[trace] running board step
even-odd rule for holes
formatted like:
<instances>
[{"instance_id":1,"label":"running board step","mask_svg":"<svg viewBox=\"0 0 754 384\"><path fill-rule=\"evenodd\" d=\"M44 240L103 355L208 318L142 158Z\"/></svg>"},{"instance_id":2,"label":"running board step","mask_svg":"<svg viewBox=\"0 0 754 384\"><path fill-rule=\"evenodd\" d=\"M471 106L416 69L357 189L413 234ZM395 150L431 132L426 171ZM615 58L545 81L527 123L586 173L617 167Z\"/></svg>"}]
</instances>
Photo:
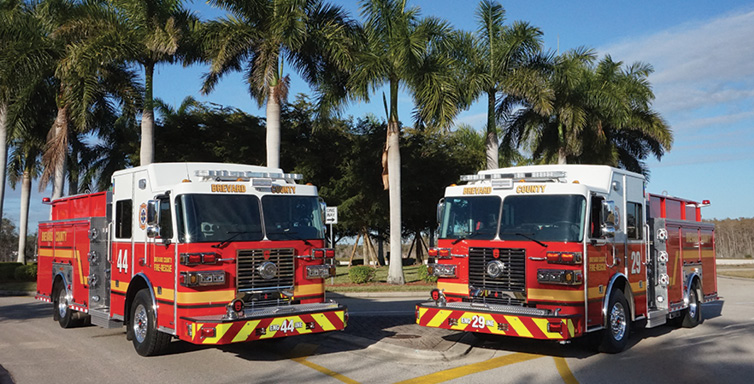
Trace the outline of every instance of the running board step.
<instances>
[{"instance_id":1,"label":"running board step","mask_svg":"<svg viewBox=\"0 0 754 384\"><path fill-rule=\"evenodd\" d=\"M667 319L668 311L663 309L664 310L653 310L655 311L650 310L648 314L647 319L646 328L653 328L667 323Z\"/></svg>"},{"instance_id":2,"label":"running board step","mask_svg":"<svg viewBox=\"0 0 754 384\"><path fill-rule=\"evenodd\" d=\"M115 328L120 328L124 325L122 322L114 320L110 318L110 314L108 310L90 310L89 313L91 317L91 324L110 329Z\"/></svg>"}]
</instances>

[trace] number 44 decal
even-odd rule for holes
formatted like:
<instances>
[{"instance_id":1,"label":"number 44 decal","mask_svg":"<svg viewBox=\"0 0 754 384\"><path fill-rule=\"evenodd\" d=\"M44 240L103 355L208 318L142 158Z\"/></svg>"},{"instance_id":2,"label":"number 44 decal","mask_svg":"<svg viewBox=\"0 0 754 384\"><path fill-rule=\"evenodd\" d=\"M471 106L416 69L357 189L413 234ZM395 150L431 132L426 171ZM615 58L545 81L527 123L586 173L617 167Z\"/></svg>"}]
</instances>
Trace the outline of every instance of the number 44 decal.
<instances>
[{"instance_id":1,"label":"number 44 decal","mask_svg":"<svg viewBox=\"0 0 754 384\"><path fill-rule=\"evenodd\" d=\"M128 273L128 250L125 250L121 249L118 253L117 264L117 268L119 273Z\"/></svg>"},{"instance_id":2,"label":"number 44 decal","mask_svg":"<svg viewBox=\"0 0 754 384\"><path fill-rule=\"evenodd\" d=\"M634 251L630 253L631 267L630 273L633 274L640 274L641 272L641 253L638 251Z\"/></svg>"}]
</instances>

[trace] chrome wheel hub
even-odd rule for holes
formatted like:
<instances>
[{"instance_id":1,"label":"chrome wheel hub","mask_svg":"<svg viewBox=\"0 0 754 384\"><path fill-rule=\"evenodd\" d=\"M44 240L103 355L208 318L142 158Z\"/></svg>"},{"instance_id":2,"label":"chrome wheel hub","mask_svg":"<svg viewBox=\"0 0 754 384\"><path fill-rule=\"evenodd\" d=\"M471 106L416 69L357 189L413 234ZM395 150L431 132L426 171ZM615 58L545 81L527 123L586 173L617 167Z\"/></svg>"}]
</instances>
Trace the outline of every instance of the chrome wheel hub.
<instances>
[{"instance_id":1,"label":"chrome wheel hub","mask_svg":"<svg viewBox=\"0 0 754 384\"><path fill-rule=\"evenodd\" d=\"M68 309L68 302L66 293L65 289L60 289L58 297L57 307L58 311L60 317L63 318L66 316Z\"/></svg>"},{"instance_id":2,"label":"chrome wheel hub","mask_svg":"<svg viewBox=\"0 0 754 384\"><path fill-rule=\"evenodd\" d=\"M134 336L138 343L143 343L146 338L147 331L148 327L148 317L146 308L141 304L139 304L136 309L134 313L133 326Z\"/></svg>"},{"instance_id":3,"label":"chrome wheel hub","mask_svg":"<svg viewBox=\"0 0 754 384\"><path fill-rule=\"evenodd\" d=\"M626 312L625 309L621 303L615 303L612 308L610 314L610 330L615 340L621 340L624 338L627 326Z\"/></svg>"}]
</instances>

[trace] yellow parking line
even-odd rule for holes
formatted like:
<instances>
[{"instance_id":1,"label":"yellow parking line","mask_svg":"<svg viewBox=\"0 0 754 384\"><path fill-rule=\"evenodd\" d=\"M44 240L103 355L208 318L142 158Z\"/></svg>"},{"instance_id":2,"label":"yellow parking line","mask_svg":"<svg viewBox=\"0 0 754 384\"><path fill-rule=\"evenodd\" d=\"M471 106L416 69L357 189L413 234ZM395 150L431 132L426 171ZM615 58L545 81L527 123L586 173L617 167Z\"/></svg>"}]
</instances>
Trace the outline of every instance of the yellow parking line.
<instances>
[{"instance_id":1,"label":"yellow parking line","mask_svg":"<svg viewBox=\"0 0 754 384\"><path fill-rule=\"evenodd\" d=\"M542 355L522 353L511 354L495 358L485 361L464 366L450 369L419 377L399 382L399 384L408 383L416 384L417 383L438 383L451 380L472 374L480 372L526 361L543 357Z\"/></svg>"},{"instance_id":2,"label":"yellow parking line","mask_svg":"<svg viewBox=\"0 0 754 384\"><path fill-rule=\"evenodd\" d=\"M574 376L567 364L564 358L560 357L553 357L556 367L562 378L565 384L579 384L578 380Z\"/></svg>"},{"instance_id":3,"label":"yellow parking line","mask_svg":"<svg viewBox=\"0 0 754 384\"><path fill-rule=\"evenodd\" d=\"M350 384L358 384L360 383L343 375L311 362L307 360L307 357L314 353L318 346L312 344L302 343L293 348L292 355L300 357L291 357L291 360L334 378L342 382Z\"/></svg>"}]
</instances>

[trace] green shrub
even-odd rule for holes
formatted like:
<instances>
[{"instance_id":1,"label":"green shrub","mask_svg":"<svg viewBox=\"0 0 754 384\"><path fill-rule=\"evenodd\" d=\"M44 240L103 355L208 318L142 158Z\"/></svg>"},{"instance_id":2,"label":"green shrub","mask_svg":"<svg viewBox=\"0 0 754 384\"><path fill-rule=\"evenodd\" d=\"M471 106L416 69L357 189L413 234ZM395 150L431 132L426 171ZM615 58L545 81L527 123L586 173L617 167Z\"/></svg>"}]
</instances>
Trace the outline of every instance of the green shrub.
<instances>
[{"instance_id":1,"label":"green shrub","mask_svg":"<svg viewBox=\"0 0 754 384\"><path fill-rule=\"evenodd\" d=\"M37 264L29 264L27 265L22 265L17 267L14 272L14 276L17 281L36 281L37 275Z\"/></svg>"},{"instance_id":2,"label":"green shrub","mask_svg":"<svg viewBox=\"0 0 754 384\"><path fill-rule=\"evenodd\" d=\"M375 271L372 267L366 266L354 266L348 271L349 278L352 283L359 284L363 284L373 280L375 276Z\"/></svg>"},{"instance_id":3,"label":"green shrub","mask_svg":"<svg viewBox=\"0 0 754 384\"><path fill-rule=\"evenodd\" d=\"M438 278L436 278L438 277L433 275L429 275L428 270L428 266L423 264L421 265L420 265L417 272L418 276L419 279L425 282L432 283L436 282Z\"/></svg>"},{"instance_id":4,"label":"green shrub","mask_svg":"<svg viewBox=\"0 0 754 384\"><path fill-rule=\"evenodd\" d=\"M9 281L14 280L14 274L16 268L23 265L22 263L14 262L2 262L0 265L0 281Z\"/></svg>"}]
</instances>

